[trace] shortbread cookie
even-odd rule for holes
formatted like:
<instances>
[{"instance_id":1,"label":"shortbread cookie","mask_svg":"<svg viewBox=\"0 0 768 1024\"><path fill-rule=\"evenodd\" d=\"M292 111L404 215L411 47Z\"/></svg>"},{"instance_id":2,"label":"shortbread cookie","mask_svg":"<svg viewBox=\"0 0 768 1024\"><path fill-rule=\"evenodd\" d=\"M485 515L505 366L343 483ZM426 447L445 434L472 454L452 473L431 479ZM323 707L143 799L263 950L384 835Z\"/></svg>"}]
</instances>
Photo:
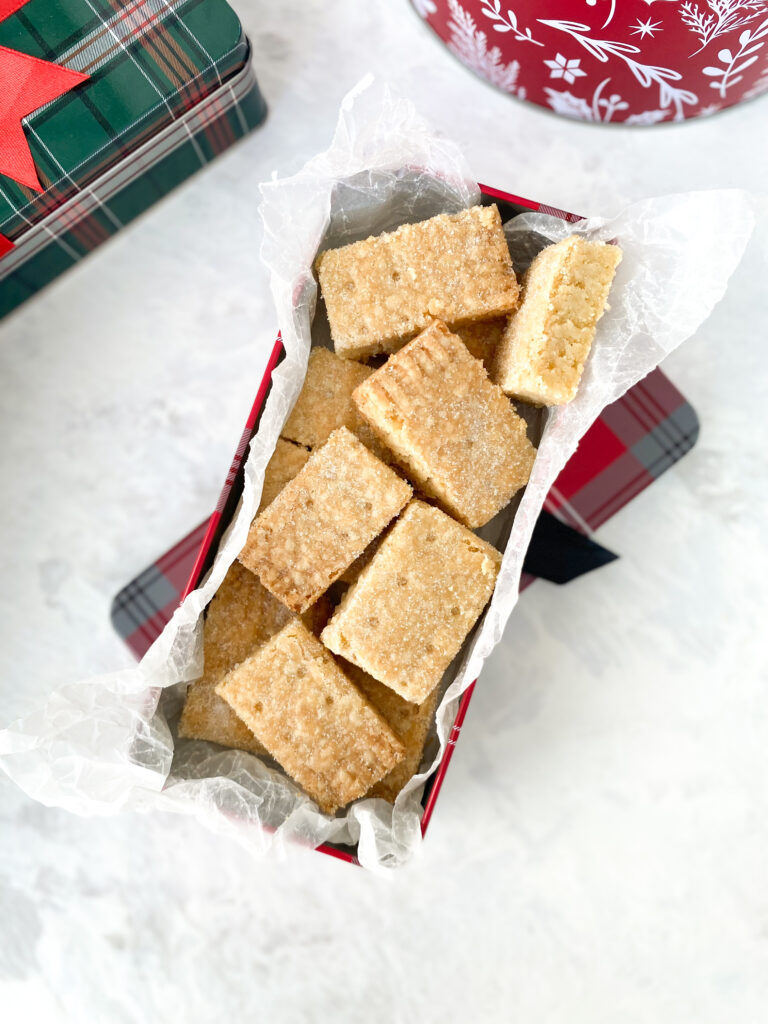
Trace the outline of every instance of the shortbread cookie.
<instances>
[{"instance_id":1,"label":"shortbread cookie","mask_svg":"<svg viewBox=\"0 0 768 1024\"><path fill-rule=\"evenodd\" d=\"M240 560L280 600L295 612L304 611L344 572L404 506L411 496L412 488L391 469L374 456L350 431L343 427L333 433L325 444L314 452L305 466L251 526Z\"/></svg>"},{"instance_id":2,"label":"shortbread cookie","mask_svg":"<svg viewBox=\"0 0 768 1024\"><path fill-rule=\"evenodd\" d=\"M512 311L517 305L518 288L497 206L475 206L454 215L442 214L417 224L404 225L394 231L319 254L316 265L336 353L348 359L366 359L376 354L395 351L436 318L455 326L478 320L497 318Z\"/></svg>"},{"instance_id":3,"label":"shortbread cookie","mask_svg":"<svg viewBox=\"0 0 768 1024\"><path fill-rule=\"evenodd\" d=\"M527 436L526 424L497 385L492 383L481 363L470 354L457 335L450 333L444 323L436 322L411 341L357 388L353 396L359 410L424 493L436 499L443 508L466 525L477 529L497 514L528 481L536 452Z\"/></svg>"},{"instance_id":4,"label":"shortbread cookie","mask_svg":"<svg viewBox=\"0 0 768 1024\"><path fill-rule=\"evenodd\" d=\"M492 376L508 395L534 404L548 406L564 404L574 399L596 331L598 321L607 307L607 298L622 252L617 245L588 241L575 234L558 243L547 247L536 256L525 277L520 308L512 317L497 350Z\"/></svg>"},{"instance_id":5,"label":"shortbread cookie","mask_svg":"<svg viewBox=\"0 0 768 1024\"><path fill-rule=\"evenodd\" d=\"M499 552L438 509L414 499L389 532L374 557L347 592L320 637L327 647L391 688L408 702L422 703L432 692L491 597L501 560Z\"/></svg>"},{"instance_id":6,"label":"shortbread cookie","mask_svg":"<svg viewBox=\"0 0 768 1024\"><path fill-rule=\"evenodd\" d=\"M331 814L368 791L404 758L404 747L387 724L345 675L333 657L300 621L294 620L249 658L230 672L217 687L217 692L258 737L279 764L306 791L324 812Z\"/></svg>"}]
</instances>

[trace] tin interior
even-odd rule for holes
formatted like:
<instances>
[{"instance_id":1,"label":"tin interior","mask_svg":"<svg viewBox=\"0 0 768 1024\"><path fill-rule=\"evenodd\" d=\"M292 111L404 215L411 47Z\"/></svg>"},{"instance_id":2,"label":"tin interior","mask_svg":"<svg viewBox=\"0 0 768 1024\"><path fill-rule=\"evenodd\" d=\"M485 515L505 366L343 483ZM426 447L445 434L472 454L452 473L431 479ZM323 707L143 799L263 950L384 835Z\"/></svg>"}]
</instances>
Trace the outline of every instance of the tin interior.
<instances>
[{"instance_id":1,"label":"tin interior","mask_svg":"<svg viewBox=\"0 0 768 1024\"><path fill-rule=\"evenodd\" d=\"M245 474L244 457L235 458L217 509L213 517L183 596L197 587L211 569L222 537L237 511L242 494ZM422 818L422 835L426 832L462 723L467 712L475 682L460 697L449 742L446 746L441 762L425 784L421 801L424 811ZM271 374L284 358L282 342L278 336L272 353L238 451L247 450L242 441L248 441L257 433L271 385ZM483 205L497 204L504 223L523 213L540 209L539 204L480 185ZM509 506L477 533L499 549L504 550L521 495L517 495ZM324 303L319 299L312 327L313 345L330 346L330 334ZM538 445L544 422L544 414L541 410L521 409L527 419L531 440ZM356 864L356 846L341 844L324 844L317 849ZM465 654L478 623L465 641L462 650L446 672L441 687L445 688L455 676L457 668ZM370 234L387 230L392 226L370 223ZM571 221L579 218L560 210L546 210ZM436 741L434 734L427 743L425 760L429 759L429 751Z\"/></svg>"}]
</instances>

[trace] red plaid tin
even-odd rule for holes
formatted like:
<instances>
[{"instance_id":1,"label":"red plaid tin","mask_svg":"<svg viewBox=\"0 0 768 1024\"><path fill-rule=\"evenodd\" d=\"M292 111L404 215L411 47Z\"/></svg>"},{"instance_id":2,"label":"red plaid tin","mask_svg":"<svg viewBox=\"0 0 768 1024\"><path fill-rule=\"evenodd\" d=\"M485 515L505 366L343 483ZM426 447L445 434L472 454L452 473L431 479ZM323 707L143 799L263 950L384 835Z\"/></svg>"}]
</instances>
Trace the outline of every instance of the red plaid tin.
<instances>
[{"instance_id":1,"label":"red plaid tin","mask_svg":"<svg viewBox=\"0 0 768 1024\"><path fill-rule=\"evenodd\" d=\"M586 536L621 509L692 448L700 430L694 409L658 368L605 410L585 435L575 453L550 490L545 509ZM250 441L258 430L259 422L271 385L272 374L283 358L283 344L278 335L213 515L122 589L114 600L111 614L114 627L138 658L142 656L161 632L181 600L197 587L212 566L221 537L236 512L244 484L244 465ZM425 786L423 797L422 834L426 833L474 691L476 680L462 695L442 761ZM497 202L504 221L529 210L547 213L573 223L580 219L576 215L481 185L484 203ZM320 852L357 864L356 849L338 844L323 844ZM533 583L534 577L523 573L521 590Z\"/></svg>"}]
</instances>

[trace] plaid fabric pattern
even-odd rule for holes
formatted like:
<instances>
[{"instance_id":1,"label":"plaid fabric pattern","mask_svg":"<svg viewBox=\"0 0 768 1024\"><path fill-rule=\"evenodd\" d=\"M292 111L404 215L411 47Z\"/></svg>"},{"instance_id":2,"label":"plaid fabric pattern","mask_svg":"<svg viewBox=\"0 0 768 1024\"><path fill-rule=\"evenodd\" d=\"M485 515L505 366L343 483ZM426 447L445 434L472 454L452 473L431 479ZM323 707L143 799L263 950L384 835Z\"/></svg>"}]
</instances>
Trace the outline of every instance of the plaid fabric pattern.
<instances>
[{"instance_id":1,"label":"plaid fabric pattern","mask_svg":"<svg viewBox=\"0 0 768 1024\"><path fill-rule=\"evenodd\" d=\"M250 66L247 62L241 71L191 110L162 129L128 157L107 170L93 183L74 195L25 232L0 260L0 317L5 315L105 241L196 171L207 164L264 119L266 108Z\"/></svg>"},{"instance_id":2,"label":"plaid fabric pattern","mask_svg":"<svg viewBox=\"0 0 768 1024\"><path fill-rule=\"evenodd\" d=\"M591 533L664 473L695 444L699 427L695 412L667 377L658 368L615 403L607 408L585 436L578 449L551 489L545 507L565 522L584 533ZM170 619L189 579L208 526L207 520L127 585L114 599L111 615L114 627L138 658L142 656ZM521 589L534 581L532 576L523 576Z\"/></svg>"},{"instance_id":3,"label":"plaid fabric pattern","mask_svg":"<svg viewBox=\"0 0 768 1024\"><path fill-rule=\"evenodd\" d=\"M57 0L31 0L0 25L0 45L89 74L89 81L24 119L24 128L44 190L38 194L6 178L0 184L0 233L14 242L34 224L67 201L174 120L180 118L245 66L249 48L236 15L224 0Z\"/></svg>"},{"instance_id":4,"label":"plaid fabric pattern","mask_svg":"<svg viewBox=\"0 0 768 1024\"><path fill-rule=\"evenodd\" d=\"M141 658L169 621L179 604L181 594L188 580L207 527L207 521L199 526L123 588L114 598L110 613L113 626L137 658Z\"/></svg>"}]
</instances>

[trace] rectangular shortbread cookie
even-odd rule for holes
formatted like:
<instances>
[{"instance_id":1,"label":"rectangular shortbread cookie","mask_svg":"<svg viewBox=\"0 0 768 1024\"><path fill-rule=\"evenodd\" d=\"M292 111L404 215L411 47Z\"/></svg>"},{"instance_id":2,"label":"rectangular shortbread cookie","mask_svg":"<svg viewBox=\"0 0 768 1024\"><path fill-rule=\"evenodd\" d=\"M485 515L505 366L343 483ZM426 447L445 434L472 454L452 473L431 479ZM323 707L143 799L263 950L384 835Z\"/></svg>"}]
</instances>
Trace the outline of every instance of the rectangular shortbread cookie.
<instances>
[{"instance_id":1,"label":"rectangular shortbread cookie","mask_svg":"<svg viewBox=\"0 0 768 1024\"><path fill-rule=\"evenodd\" d=\"M234 561L208 607L203 629L204 653L204 676L189 687L179 726L179 736L186 738L207 740L223 745L262 754L267 751L224 700L215 694L215 686L227 672L275 634L293 618L292 613L263 587L257 577L238 562ZM322 598L304 613L303 619L308 628L318 633L326 623L331 613L331 605Z\"/></svg>"},{"instance_id":2,"label":"rectangular shortbread cookie","mask_svg":"<svg viewBox=\"0 0 768 1024\"><path fill-rule=\"evenodd\" d=\"M516 307L519 290L496 205L486 207L476 206L456 214L442 214L417 224L404 225L394 231L319 254L316 265L336 353L348 359L365 359L375 354L395 351L437 317L454 326L476 320L491 319L507 314Z\"/></svg>"},{"instance_id":3,"label":"rectangular shortbread cookie","mask_svg":"<svg viewBox=\"0 0 768 1024\"><path fill-rule=\"evenodd\" d=\"M517 413L499 387L491 382L481 362L473 357L459 338L439 320L413 339L357 388L353 397L361 413L389 447L420 489L468 527L477 528L488 522L528 480L536 452L528 439L525 421Z\"/></svg>"},{"instance_id":4,"label":"rectangular shortbread cookie","mask_svg":"<svg viewBox=\"0 0 768 1024\"><path fill-rule=\"evenodd\" d=\"M266 749L256 738L252 732L223 699L216 694L215 685L223 676L211 681L205 677L191 685L188 689L184 706L178 729L178 733L181 738L205 740L227 747L243 750L259 755L267 754Z\"/></svg>"},{"instance_id":5,"label":"rectangular shortbread cookie","mask_svg":"<svg viewBox=\"0 0 768 1024\"><path fill-rule=\"evenodd\" d=\"M608 295L622 252L617 245L588 241L575 234L557 243L547 247L536 256L524 279L522 300L519 310L512 317L497 350L492 376L507 394L524 401L547 406L566 404L575 396L595 334L598 321L606 308Z\"/></svg>"},{"instance_id":6,"label":"rectangular shortbread cookie","mask_svg":"<svg viewBox=\"0 0 768 1024\"><path fill-rule=\"evenodd\" d=\"M485 321L480 321L469 323L454 329L454 333L460 337L471 354L482 362L488 372L491 372L496 351L507 325L508 317Z\"/></svg>"},{"instance_id":7,"label":"rectangular shortbread cookie","mask_svg":"<svg viewBox=\"0 0 768 1024\"><path fill-rule=\"evenodd\" d=\"M351 663L345 662L341 665L346 674L385 720L404 746L405 755L402 761L370 789L366 796L382 798L392 803L402 788L419 769L426 740L437 704L438 690L434 690L420 706L406 701L391 689L373 678Z\"/></svg>"},{"instance_id":8,"label":"rectangular shortbread cookie","mask_svg":"<svg viewBox=\"0 0 768 1024\"><path fill-rule=\"evenodd\" d=\"M392 528L373 558L344 597L320 637L330 649L396 691L405 700L421 704L433 691L491 596L501 560L498 551L438 509L414 499Z\"/></svg>"},{"instance_id":9,"label":"rectangular shortbread cookie","mask_svg":"<svg viewBox=\"0 0 768 1024\"><path fill-rule=\"evenodd\" d=\"M343 426L353 432L377 457L389 463L393 456L360 415L352 399L353 390L373 372L373 368L338 356L327 349L318 346L310 352L306 376L303 387L282 432L283 438L313 449L324 443L333 431Z\"/></svg>"},{"instance_id":10,"label":"rectangular shortbread cookie","mask_svg":"<svg viewBox=\"0 0 768 1024\"><path fill-rule=\"evenodd\" d=\"M307 462L310 453L304 448L283 439L278 439L274 452L266 467L261 499L258 511L260 512L270 504L288 482L294 478Z\"/></svg>"},{"instance_id":11,"label":"rectangular shortbread cookie","mask_svg":"<svg viewBox=\"0 0 768 1024\"><path fill-rule=\"evenodd\" d=\"M217 693L224 698L283 768L329 815L367 792L404 757L404 747L380 715L348 679L332 656L299 620L294 620L249 658L230 672L217 687Z\"/></svg>"},{"instance_id":12,"label":"rectangular shortbread cookie","mask_svg":"<svg viewBox=\"0 0 768 1024\"><path fill-rule=\"evenodd\" d=\"M352 391L370 375L372 369L362 364L342 359L327 349L318 347L311 350L304 384L291 413L282 430L282 437L313 449L325 442L334 430L343 426L354 432L358 421L356 409L352 400Z\"/></svg>"},{"instance_id":13,"label":"rectangular shortbread cookie","mask_svg":"<svg viewBox=\"0 0 768 1024\"><path fill-rule=\"evenodd\" d=\"M313 453L303 469L255 520L239 558L279 600L296 612L304 611L343 573L409 500L413 489L374 455L349 431L343 427L332 433L327 442Z\"/></svg>"},{"instance_id":14,"label":"rectangular shortbread cookie","mask_svg":"<svg viewBox=\"0 0 768 1024\"><path fill-rule=\"evenodd\" d=\"M238 562L234 561L209 605L203 628L204 648L204 676L189 687L179 726L179 736L203 740L264 754L264 748L225 702L216 695L214 688L224 675L257 647L279 631L292 617L291 612L265 589L256 577Z\"/></svg>"}]
</instances>

